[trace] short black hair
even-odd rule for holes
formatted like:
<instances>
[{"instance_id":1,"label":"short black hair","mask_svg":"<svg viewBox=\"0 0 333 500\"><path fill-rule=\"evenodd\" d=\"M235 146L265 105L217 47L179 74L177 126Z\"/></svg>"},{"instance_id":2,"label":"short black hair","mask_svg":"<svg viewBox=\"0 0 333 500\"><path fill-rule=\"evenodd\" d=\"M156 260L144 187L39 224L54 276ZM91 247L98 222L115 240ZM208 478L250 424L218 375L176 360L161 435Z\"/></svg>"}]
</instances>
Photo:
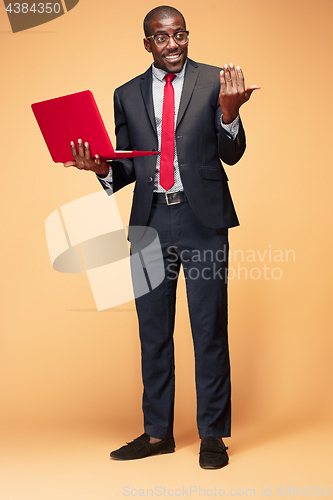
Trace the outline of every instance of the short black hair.
<instances>
[{"instance_id":1,"label":"short black hair","mask_svg":"<svg viewBox=\"0 0 333 500\"><path fill-rule=\"evenodd\" d=\"M146 37L151 35L151 22L155 20L165 19L176 16L176 15L180 16L183 21L186 30L186 23L183 15L176 8L169 6L158 6L150 11L145 17L143 24L144 32Z\"/></svg>"}]
</instances>

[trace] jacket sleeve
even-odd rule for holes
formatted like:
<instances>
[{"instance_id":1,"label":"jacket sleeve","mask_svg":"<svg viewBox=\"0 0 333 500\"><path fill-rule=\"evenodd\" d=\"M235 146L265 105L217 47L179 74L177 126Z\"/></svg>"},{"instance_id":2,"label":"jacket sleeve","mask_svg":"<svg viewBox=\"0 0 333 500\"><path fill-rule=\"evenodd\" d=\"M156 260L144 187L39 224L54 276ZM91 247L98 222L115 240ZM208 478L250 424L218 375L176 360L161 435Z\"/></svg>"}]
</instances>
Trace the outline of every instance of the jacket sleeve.
<instances>
[{"instance_id":1,"label":"jacket sleeve","mask_svg":"<svg viewBox=\"0 0 333 500\"><path fill-rule=\"evenodd\" d=\"M244 129L240 118L239 123L239 130L237 135L234 140L229 133L221 126L221 116L222 114L220 106L218 101L215 119L216 121L216 130L218 130L218 150L220 159L225 163L229 165L233 165L237 163L242 156L246 148L246 141Z\"/></svg>"},{"instance_id":2,"label":"jacket sleeve","mask_svg":"<svg viewBox=\"0 0 333 500\"><path fill-rule=\"evenodd\" d=\"M112 174L113 178L112 187L112 191L108 190L108 188L102 181L101 183L103 187L109 194L117 191L136 180L135 175L134 167L132 159L123 159L121 160L114 160L108 163L112 166ZM126 118L117 90L114 92L114 115L115 121L116 143L116 150L126 150L124 151L132 150L127 125Z\"/></svg>"}]
</instances>

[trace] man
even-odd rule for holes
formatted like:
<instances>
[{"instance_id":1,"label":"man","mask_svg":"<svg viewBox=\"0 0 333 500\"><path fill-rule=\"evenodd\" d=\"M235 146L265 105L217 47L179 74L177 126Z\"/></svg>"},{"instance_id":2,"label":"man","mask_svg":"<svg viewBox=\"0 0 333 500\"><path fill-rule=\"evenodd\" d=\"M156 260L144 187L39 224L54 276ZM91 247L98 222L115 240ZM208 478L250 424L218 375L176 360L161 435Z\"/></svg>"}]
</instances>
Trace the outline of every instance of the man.
<instances>
[{"instance_id":1,"label":"man","mask_svg":"<svg viewBox=\"0 0 333 500\"><path fill-rule=\"evenodd\" d=\"M165 279L158 287L136 300L142 355L144 434L111 454L114 459L126 460L140 458L159 453L171 453L176 448L173 436L174 376L173 335L177 278L181 264L185 274L188 300L196 363L197 421L201 442L199 463L202 468L220 468L228 464L228 456L222 438L230 436L230 374L227 332L227 276L228 228L239 224L233 205L221 160L231 165L240 159L245 149L245 135L239 115L239 107L248 100L256 86L245 89L242 71L231 64L221 69L196 63L188 58L188 34L182 13L172 7L160 6L148 13L144 21L144 47L153 57L154 63L146 72L116 90L114 97L117 150L150 150L161 151L160 155L111 162L110 165L97 155L91 158L89 144L78 140L78 148L72 143L73 160L64 165L93 171L97 174L104 188L115 192L131 182L136 182L129 226L150 226L158 232L165 265ZM132 251L139 238L132 236Z\"/></svg>"}]
</instances>

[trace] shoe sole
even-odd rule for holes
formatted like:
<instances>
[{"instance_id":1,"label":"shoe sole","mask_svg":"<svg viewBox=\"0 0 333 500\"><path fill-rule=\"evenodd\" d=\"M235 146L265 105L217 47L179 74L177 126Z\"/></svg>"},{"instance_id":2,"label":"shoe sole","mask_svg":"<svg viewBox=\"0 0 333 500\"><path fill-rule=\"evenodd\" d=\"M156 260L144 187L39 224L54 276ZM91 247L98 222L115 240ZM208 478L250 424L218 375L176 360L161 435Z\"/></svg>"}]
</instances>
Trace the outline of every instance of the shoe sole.
<instances>
[{"instance_id":1,"label":"shoe sole","mask_svg":"<svg viewBox=\"0 0 333 500\"><path fill-rule=\"evenodd\" d=\"M199 464L202 469L207 470L215 470L220 469L228 465L229 464L225 464L220 466L203 466Z\"/></svg>"},{"instance_id":2,"label":"shoe sole","mask_svg":"<svg viewBox=\"0 0 333 500\"><path fill-rule=\"evenodd\" d=\"M229 464L229 460L228 462L222 465L216 465L208 466L210 465L204 466L206 465L201 465L200 461L199 463L200 467L203 469L213 470L216 469L220 469L228 465Z\"/></svg>"},{"instance_id":3,"label":"shoe sole","mask_svg":"<svg viewBox=\"0 0 333 500\"><path fill-rule=\"evenodd\" d=\"M133 458L129 458L127 459L115 457L110 455L110 458L114 460L123 461L138 460L158 455L174 453L175 451L175 449L171 450L162 450L152 454L147 455L143 457Z\"/></svg>"}]
</instances>

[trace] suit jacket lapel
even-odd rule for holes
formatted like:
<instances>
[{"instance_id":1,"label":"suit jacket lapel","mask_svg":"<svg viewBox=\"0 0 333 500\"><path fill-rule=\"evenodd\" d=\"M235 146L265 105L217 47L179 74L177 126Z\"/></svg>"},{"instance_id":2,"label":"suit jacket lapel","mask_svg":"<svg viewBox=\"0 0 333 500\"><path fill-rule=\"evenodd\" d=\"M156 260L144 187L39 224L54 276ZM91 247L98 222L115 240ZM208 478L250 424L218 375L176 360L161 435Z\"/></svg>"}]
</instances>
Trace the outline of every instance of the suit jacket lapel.
<instances>
[{"instance_id":1,"label":"suit jacket lapel","mask_svg":"<svg viewBox=\"0 0 333 500\"><path fill-rule=\"evenodd\" d=\"M185 112L191 98L195 84L199 74L198 65L193 61L187 58L187 66L185 71L185 75L184 82L180 104L178 114L176 128L178 126Z\"/></svg>"},{"instance_id":2,"label":"suit jacket lapel","mask_svg":"<svg viewBox=\"0 0 333 500\"><path fill-rule=\"evenodd\" d=\"M154 112L152 92L152 71L150 67L145 73L141 76L142 80L140 84L142 96L144 101L149 118L155 132L156 134L156 125L155 121Z\"/></svg>"}]
</instances>

